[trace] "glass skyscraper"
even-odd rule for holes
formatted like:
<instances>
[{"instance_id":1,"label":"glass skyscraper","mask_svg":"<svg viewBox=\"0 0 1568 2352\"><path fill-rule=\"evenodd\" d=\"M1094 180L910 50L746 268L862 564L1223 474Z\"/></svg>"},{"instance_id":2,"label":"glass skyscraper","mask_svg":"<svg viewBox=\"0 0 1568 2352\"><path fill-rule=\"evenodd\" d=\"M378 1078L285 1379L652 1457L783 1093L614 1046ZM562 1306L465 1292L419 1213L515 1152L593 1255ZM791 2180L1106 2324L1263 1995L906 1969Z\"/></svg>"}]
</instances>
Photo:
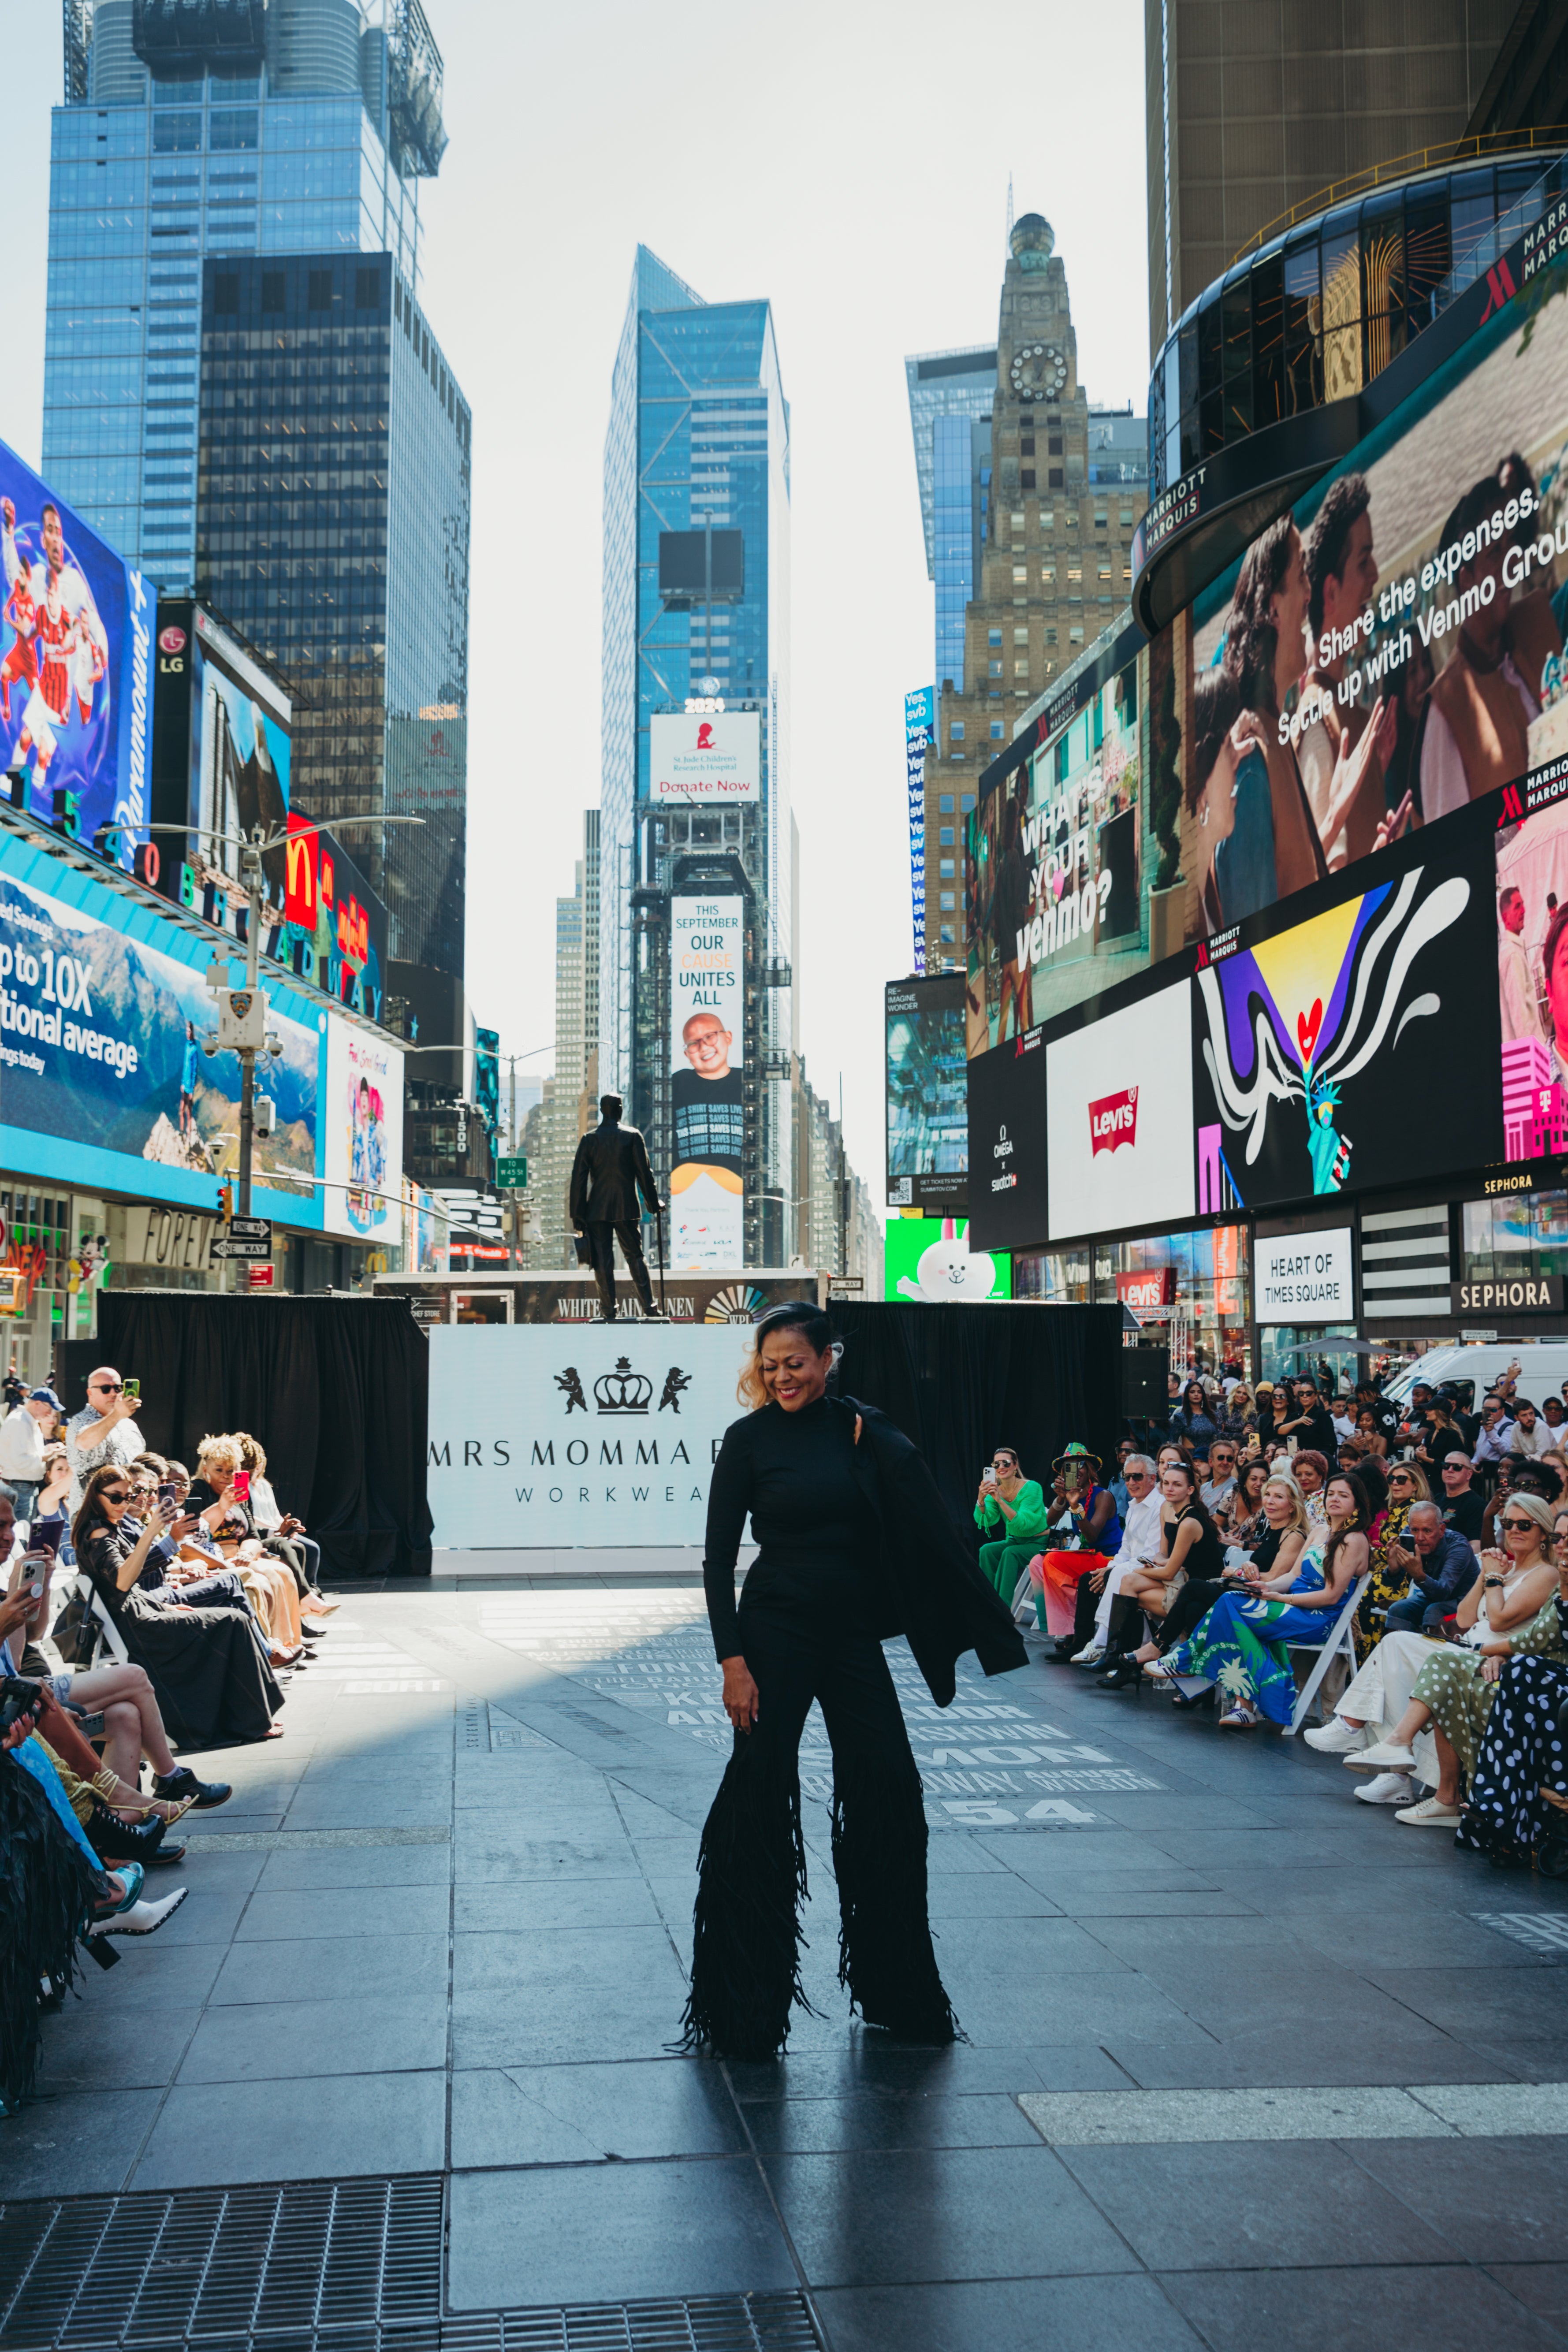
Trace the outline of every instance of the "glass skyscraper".
<instances>
[{"instance_id":1,"label":"glass skyscraper","mask_svg":"<svg viewBox=\"0 0 1568 2352\"><path fill-rule=\"evenodd\" d=\"M674 891L737 890L747 900L744 1034L747 1147L743 1172L746 1262L777 1262L792 1185L790 1073L794 1038L789 791L789 424L769 302L760 299L709 305L647 249L639 247L613 379L604 472L603 685L600 890L599 1085L626 1097L629 1117L646 1131L656 1168L668 1170L672 1145L668 1022L668 902ZM760 713L762 794L754 805L665 808L648 802L649 719L705 695ZM704 520L744 537L744 593L739 601L689 608L659 597L659 534L703 529Z\"/></svg>"},{"instance_id":2,"label":"glass skyscraper","mask_svg":"<svg viewBox=\"0 0 1568 2352\"><path fill-rule=\"evenodd\" d=\"M294 803L322 821L384 811L421 814L425 825L355 836L351 846L390 906L394 960L462 976L470 416L420 304L419 183L442 159L441 61L417 0L66 0L66 103L54 111L43 448L45 473L126 556L165 586L188 585L284 672L295 694Z\"/></svg>"},{"instance_id":3,"label":"glass skyscraper","mask_svg":"<svg viewBox=\"0 0 1568 2352\"><path fill-rule=\"evenodd\" d=\"M66 102L53 113L43 455L44 473L126 557L165 585L194 578L197 345L203 258L210 254L388 252L417 299L419 289L418 178L440 161L440 62L416 0L379 0L384 22L371 23L353 0L293 0L264 9L258 0L65 0Z\"/></svg>"},{"instance_id":4,"label":"glass skyscraper","mask_svg":"<svg viewBox=\"0 0 1568 2352\"><path fill-rule=\"evenodd\" d=\"M994 346L907 356L905 364L929 575L936 586L936 626L933 679L939 695L946 680L964 692L964 611L974 592L989 485L990 421L995 393L996 350Z\"/></svg>"}]
</instances>

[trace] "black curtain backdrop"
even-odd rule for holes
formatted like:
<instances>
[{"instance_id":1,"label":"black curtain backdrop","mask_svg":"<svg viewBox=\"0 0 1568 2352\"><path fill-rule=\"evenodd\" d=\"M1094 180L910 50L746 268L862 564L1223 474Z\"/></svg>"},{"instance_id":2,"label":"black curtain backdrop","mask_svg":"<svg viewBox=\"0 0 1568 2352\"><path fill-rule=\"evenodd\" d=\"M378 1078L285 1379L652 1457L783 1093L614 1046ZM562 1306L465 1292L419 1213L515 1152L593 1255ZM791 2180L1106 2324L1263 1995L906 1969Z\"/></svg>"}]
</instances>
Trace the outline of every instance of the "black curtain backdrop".
<instances>
[{"instance_id":1,"label":"black curtain backdrop","mask_svg":"<svg viewBox=\"0 0 1568 2352\"><path fill-rule=\"evenodd\" d=\"M883 1410L921 1449L956 1521L973 1534L973 1504L982 1469L1001 1444L1017 1449L1026 1476L1039 1480L1049 1495L1052 1462L1074 1438L1112 1465L1122 1422L1120 1391L1122 1318L1120 1307L852 1302L836 1298L828 1311L845 1348L837 1380L839 1390Z\"/></svg>"},{"instance_id":2,"label":"black curtain backdrop","mask_svg":"<svg viewBox=\"0 0 1568 2352\"><path fill-rule=\"evenodd\" d=\"M150 1448L195 1466L200 1440L206 1433L247 1429L266 1447L271 1481L283 1511L296 1513L322 1550L323 1573L354 1577L430 1574L432 1529L426 1477L428 1344L402 1299L235 1297L106 1292L100 1295L94 1360L140 1379L143 1401L135 1418Z\"/></svg>"}]
</instances>

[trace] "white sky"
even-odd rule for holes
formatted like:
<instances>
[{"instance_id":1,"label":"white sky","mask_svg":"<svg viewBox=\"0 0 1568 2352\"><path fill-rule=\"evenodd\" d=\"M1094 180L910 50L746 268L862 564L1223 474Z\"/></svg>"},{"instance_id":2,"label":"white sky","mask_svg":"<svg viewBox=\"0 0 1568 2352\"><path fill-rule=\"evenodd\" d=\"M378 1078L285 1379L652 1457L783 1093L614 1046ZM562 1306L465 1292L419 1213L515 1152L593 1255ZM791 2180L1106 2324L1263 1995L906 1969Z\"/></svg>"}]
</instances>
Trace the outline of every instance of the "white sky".
<instances>
[{"instance_id":1,"label":"white sky","mask_svg":"<svg viewBox=\"0 0 1568 2352\"><path fill-rule=\"evenodd\" d=\"M599 798L601 459L612 362L639 238L709 300L771 297L792 424L794 803L802 835L802 1041L812 1082L835 1100L841 1073L850 1159L879 1201L883 1183L881 990L911 962L901 697L931 678L934 594L925 573L903 354L980 342L995 334L1009 170L1017 210L1046 213L1068 272L1082 379L1092 400L1146 404L1147 325L1142 6L1137 0L1047 1L1034 13L995 0L777 2L592 0L554 11L488 0L426 0L445 58L448 147L438 181L426 184L426 308L474 412L468 977L477 1019L501 1031L503 1055L552 1044L554 896L569 888L584 807ZM35 13L31 39L6 44L6 364L0 377L0 436L39 463L49 108L62 93L58 17Z\"/></svg>"}]
</instances>

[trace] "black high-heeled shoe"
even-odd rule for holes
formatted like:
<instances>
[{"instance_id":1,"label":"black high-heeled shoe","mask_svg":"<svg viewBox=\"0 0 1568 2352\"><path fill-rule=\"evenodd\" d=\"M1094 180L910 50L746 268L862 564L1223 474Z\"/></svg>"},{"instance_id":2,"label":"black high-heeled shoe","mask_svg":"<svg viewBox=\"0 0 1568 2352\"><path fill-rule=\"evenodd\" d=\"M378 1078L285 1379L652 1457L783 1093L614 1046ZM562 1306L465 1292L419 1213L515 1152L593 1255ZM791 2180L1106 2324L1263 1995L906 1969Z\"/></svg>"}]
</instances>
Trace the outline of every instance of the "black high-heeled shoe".
<instances>
[{"instance_id":1,"label":"black high-heeled shoe","mask_svg":"<svg viewBox=\"0 0 1568 2352\"><path fill-rule=\"evenodd\" d=\"M167 1825L163 1818L155 1816L142 1823L128 1823L114 1813L95 1790L90 1798L91 1809L83 1832L102 1863L133 1862L148 1863L163 1845Z\"/></svg>"},{"instance_id":2,"label":"black high-heeled shoe","mask_svg":"<svg viewBox=\"0 0 1568 2352\"><path fill-rule=\"evenodd\" d=\"M1133 1689L1136 1695L1141 1695L1144 1678L1141 1663L1131 1654L1121 1654L1110 1666L1093 1678L1093 1687L1110 1690Z\"/></svg>"}]
</instances>

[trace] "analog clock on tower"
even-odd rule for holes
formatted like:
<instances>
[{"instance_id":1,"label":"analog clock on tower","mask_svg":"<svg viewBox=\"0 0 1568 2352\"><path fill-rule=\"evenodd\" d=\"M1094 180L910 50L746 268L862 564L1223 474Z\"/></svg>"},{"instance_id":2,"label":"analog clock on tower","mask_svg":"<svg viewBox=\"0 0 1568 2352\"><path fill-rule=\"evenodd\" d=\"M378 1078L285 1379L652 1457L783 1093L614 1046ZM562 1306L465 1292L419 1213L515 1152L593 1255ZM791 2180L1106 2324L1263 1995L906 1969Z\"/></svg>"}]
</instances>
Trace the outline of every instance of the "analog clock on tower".
<instances>
[{"instance_id":1,"label":"analog clock on tower","mask_svg":"<svg viewBox=\"0 0 1568 2352\"><path fill-rule=\"evenodd\" d=\"M1068 369L1066 358L1060 349L1052 343L1033 342L1017 347L1010 365L1010 381L1015 395L1024 402L1058 399L1067 383Z\"/></svg>"}]
</instances>

